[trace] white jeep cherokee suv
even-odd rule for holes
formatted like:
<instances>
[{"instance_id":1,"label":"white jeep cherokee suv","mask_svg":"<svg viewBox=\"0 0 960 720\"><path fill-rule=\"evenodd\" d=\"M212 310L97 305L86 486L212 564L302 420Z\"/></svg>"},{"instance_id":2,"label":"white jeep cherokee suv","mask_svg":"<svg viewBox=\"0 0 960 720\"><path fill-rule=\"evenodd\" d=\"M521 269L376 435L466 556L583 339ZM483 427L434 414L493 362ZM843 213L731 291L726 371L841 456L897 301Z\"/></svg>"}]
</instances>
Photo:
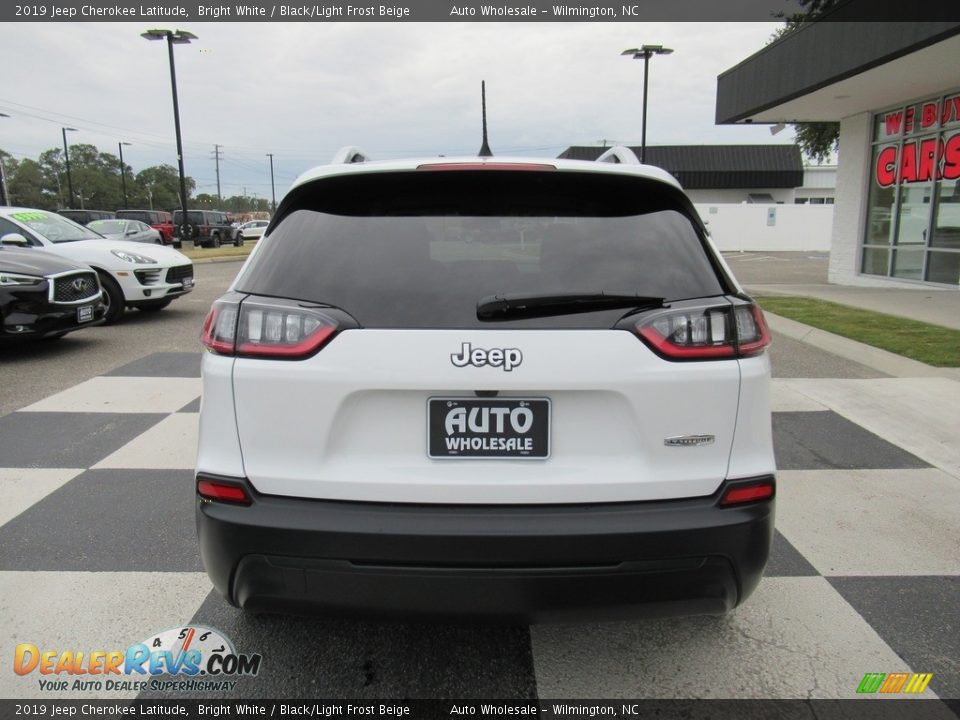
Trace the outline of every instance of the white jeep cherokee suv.
<instances>
[{"instance_id":1,"label":"white jeep cherokee suv","mask_svg":"<svg viewBox=\"0 0 960 720\"><path fill-rule=\"evenodd\" d=\"M622 162L627 154L621 148L597 162L480 158L344 163L317 168L298 179L227 294L215 303L204 325L203 391L197 476L197 517L201 556L216 588L231 602L246 609L503 617L529 620L725 612L744 600L760 580L773 536L774 463L768 394L768 334L761 311L737 285L677 181L657 168Z\"/></svg>"}]
</instances>

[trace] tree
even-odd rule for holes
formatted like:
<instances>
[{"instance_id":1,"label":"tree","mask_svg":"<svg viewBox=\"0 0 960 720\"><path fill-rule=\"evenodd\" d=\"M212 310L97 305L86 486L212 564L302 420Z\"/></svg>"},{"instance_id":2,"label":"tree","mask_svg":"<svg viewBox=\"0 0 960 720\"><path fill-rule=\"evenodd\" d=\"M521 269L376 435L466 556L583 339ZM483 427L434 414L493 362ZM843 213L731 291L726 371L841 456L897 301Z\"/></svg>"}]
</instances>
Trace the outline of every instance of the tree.
<instances>
[{"instance_id":1,"label":"tree","mask_svg":"<svg viewBox=\"0 0 960 720\"><path fill-rule=\"evenodd\" d=\"M70 147L71 176L77 205L83 208L114 210L122 206L122 196L118 157L109 153L102 153L95 146L87 144L78 144Z\"/></svg>"},{"instance_id":2,"label":"tree","mask_svg":"<svg viewBox=\"0 0 960 720\"><path fill-rule=\"evenodd\" d=\"M135 174L132 191L128 188L131 204L140 207L171 211L180 207L179 188L179 175L177 169L166 164L149 167ZM196 186L195 181L189 177L185 177L188 201Z\"/></svg>"},{"instance_id":3,"label":"tree","mask_svg":"<svg viewBox=\"0 0 960 720\"><path fill-rule=\"evenodd\" d=\"M26 207L54 210L58 208L58 200L56 192L48 187L47 180L40 164L32 159L26 158L15 165L13 172L9 173L7 185L10 196L9 203Z\"/></svg>"},{"instance_id":4,"label":"tree","mask_svg":"<svg viewBox=\"0 0 960 720\"><path fill-rule=\"evenodd\" d=\"M6 195L9 193L9 181L10 177L16 168L17 162L10 154L0 149L0 205L12 205L10 198Z\"/></svg>"},{"instance_id":5,"label":"tree","mask_svg":"<svg viewBox=\"0 0 960 720\"><path fill-rule=\"evenodd\" d=\"M791 124L796 136L796 141L806 156L820 163L827 161L833 152L838 152L840 127L839 122L811 122ZM785 25L774 33L771 42L781 39L808 23L814 21L822 14L836 5L839 0L798 0L799 4L804 8L803 12L797 13L787 16L781 11L775 15L785 20Z\"/></svg>"}]
</instances>

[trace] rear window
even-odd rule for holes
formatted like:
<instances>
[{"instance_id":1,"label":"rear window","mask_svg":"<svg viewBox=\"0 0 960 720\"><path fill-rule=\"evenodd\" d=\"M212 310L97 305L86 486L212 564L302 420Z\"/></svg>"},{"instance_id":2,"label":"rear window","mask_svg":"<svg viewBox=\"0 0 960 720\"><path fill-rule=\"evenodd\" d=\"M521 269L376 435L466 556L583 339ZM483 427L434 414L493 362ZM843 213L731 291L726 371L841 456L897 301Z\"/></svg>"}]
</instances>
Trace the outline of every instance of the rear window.
<instances>
[{"instance_id":1,"label":"rear window","mask_svg":"<svg viewBox=\"0 0 960 720\"><path fill-rule=\"evenodd\" d=\"M703 243L689 215L692 211L682 193L659 183L615 176L553 172L450 171L352 176L314 183L291 194L280 211L282 218L239 276L236 288L242 292L333 305L351 314L362 326L382 328L476 328L493 326L476 318L478 300L494 294L595 292L632 293L674 300L721 295L725 291L705 252ZM499 327L610 328L626 310L607 311L495 323Z\"/></svg>"},{"instance_id":2,"label":"rear window","mask_svg":"<svg viewBox=\"0 0 960 720\"><path fill-rule=\"evenodd\" d=\"M136 220L148 224L153 224L155 220L155 216L153 213L146 211L137 211L133 210L125 211L122 210L117 212L117 218L123 219Z\"/></svg>"}]
</instances>

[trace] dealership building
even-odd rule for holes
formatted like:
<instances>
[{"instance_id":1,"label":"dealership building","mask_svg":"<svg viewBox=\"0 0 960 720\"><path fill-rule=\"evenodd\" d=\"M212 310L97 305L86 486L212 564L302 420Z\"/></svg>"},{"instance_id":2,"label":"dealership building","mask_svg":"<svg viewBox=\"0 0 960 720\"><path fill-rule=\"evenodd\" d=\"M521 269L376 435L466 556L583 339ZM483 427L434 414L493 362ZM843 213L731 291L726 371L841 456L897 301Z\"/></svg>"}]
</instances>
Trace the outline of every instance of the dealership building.
<instances>
[{"instance_id":1,"label":"dealership building","mask_svg":"<svg viewBox=\"0 0 960 720\"><path fill-rule=\"evenodd\" d=\"M830 282L857 285L960 288L960 26L959 22L847 22L832 18L802 26L719 76L716 111L717 124L836 121L840 123L839 166L837 171L829 273Z\"/></svg>"}]
</instances>

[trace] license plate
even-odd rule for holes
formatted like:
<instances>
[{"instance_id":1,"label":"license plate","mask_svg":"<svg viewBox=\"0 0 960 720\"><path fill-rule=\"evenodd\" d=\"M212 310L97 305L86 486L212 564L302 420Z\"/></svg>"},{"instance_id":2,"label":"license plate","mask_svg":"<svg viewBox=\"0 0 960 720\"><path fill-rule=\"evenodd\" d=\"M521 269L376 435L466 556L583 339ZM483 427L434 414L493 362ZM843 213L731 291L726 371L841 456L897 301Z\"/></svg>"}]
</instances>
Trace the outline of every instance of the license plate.
<instances>
[{"instance_id":1,"label":"license plate","mask_svg":"<svg viewBox=\"0 0 960 720\"><path fill-rule=\"evenodd\" d=\"M193 287L194 281L192 277L185 277L182 281L182 285L184 289L189 289Z\"/></svg>"},{"instance_id":2,"label":"license plate","mask_svg":"<svg viewBox=\"0 0 960 720\"><path fill-rule=\"evenodd\" d=\"M466 458L509 459L545 459L550 455L550 431L551 401L546 398L459 398L429 398L427 411L428 457L437 459Z\"/></svg>"},{"instance_id":3,"label":"license plate","mask_svg":"<svg viewBox=\"0 0 960 720\"><path fill-rule=\"evenodd\" d=\"M77 308L77 322L82 323L92 321L94 316L94 310L93 306L82 306Z\"/></svg>"}]
</instances>

